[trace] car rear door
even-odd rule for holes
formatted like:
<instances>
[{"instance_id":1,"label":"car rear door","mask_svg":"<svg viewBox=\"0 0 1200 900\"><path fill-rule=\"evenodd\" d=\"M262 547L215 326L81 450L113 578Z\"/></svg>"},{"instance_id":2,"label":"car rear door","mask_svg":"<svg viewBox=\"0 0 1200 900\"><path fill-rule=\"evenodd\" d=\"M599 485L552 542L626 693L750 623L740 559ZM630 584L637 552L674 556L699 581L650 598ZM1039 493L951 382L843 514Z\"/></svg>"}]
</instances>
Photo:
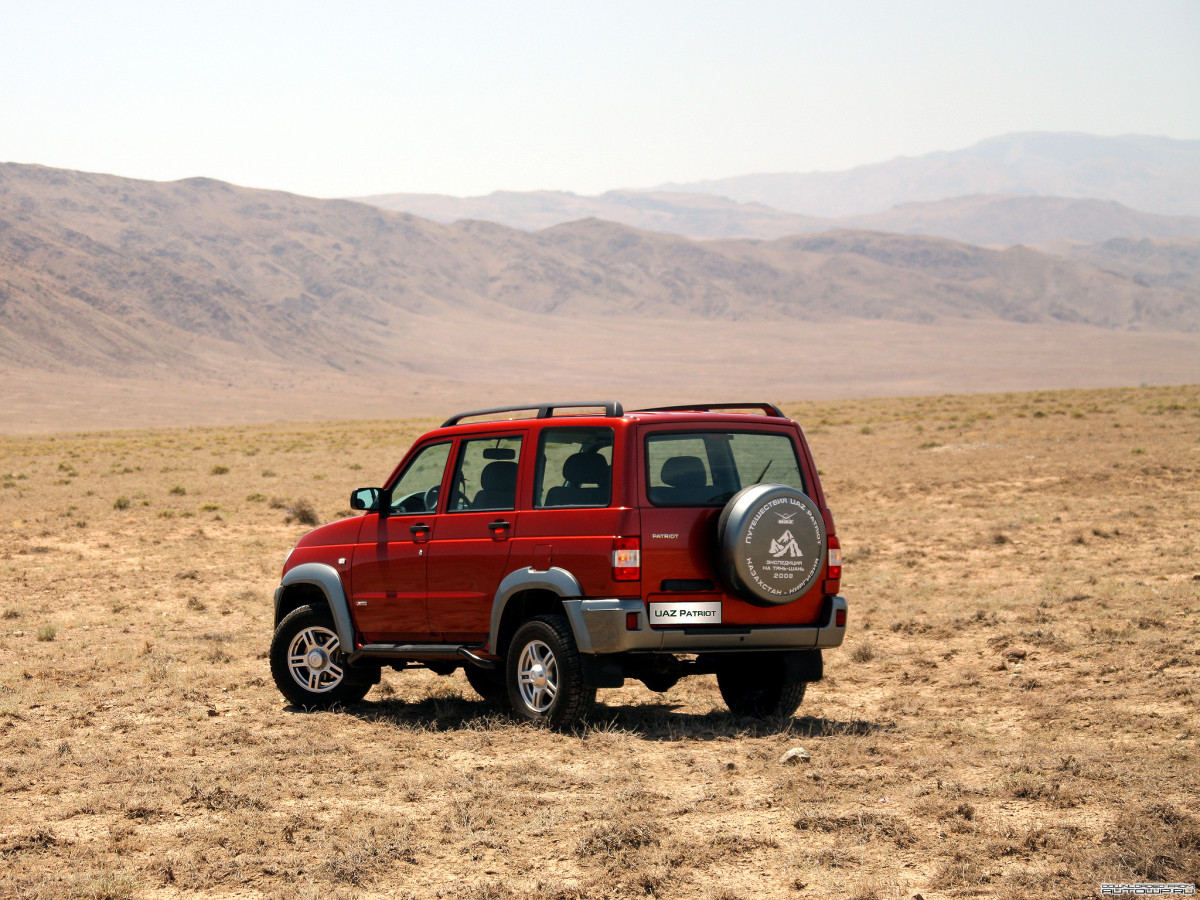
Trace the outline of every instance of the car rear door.
<instances>
[{"instance_id":1,"label":"car rear door","mask_svg":"<svg viewBox=\"0 0 1200 900\"><path fill-rule=\"evenodd\" d=\"M717 422L642 429L640 466L642 485L642 586L650 622L653 627L797 625L817 621L821 602L819 589L787 605L766 607L752 604L732 593L723 582L718 568L717 523L724 505L741 489L755 483L783 483L803 490L802 460L796 449L794 436L787 428L751 429L737 424Z\"/></svg>"}]
</instances>

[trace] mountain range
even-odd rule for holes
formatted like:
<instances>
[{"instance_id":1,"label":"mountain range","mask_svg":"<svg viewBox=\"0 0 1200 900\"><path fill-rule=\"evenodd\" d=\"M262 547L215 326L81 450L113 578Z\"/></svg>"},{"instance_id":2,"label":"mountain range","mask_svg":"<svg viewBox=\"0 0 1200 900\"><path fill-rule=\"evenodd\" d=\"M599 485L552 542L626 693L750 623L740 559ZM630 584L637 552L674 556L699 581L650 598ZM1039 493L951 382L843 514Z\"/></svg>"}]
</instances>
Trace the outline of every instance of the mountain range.
<instances>
[{"instance_id":1,"label":"mountain range","mask_svg":"<svg viewBox=\"0 0 1200 900\"><path fill-rule=\"evenodd\" d=\"M1084 135L1025 134L993 139L963 150L892 161L835 173L756 175L639 190L619 190L591 197L556 191L499 192L483 197L462 198L425 194L390 194L359 198L364 202L444 222L478 218L530 231L589 217L695 238L769 238L847 228L933 235L990 247L1066 240L1093 243L1118 238L1200 237L1200 143L1147 137L1102 138Z\"/></svg>"},{"instance_id":2,"label":"mountain range","mask_svg":"<svg viewBox=\"0 0 1200 900\"><path fill-rule=\"evenodd\" d=\"M1196 380L1200 355L1200 242L1193 217L1137 213L1113 200L980 196L907 204L879 213L825 222L700 194L620 192L620 202L668 225L684 206L713 220L734 210L753 211L767 232L785 220L803 224L783 237L695 239L590 216L530 231L476 218L444 223L349 200L323 200L235 186L205 178L160 183L26 165L0 163L0 430L53 427L64 419L97 427L168 420L397 414L395 407L443 412L453 397L477 404L600 389L657 402L736 394L796 397L814 390L850 394L1163 380ZM515 195L534 213L563 208L557 195ZM936 235L936 227L952 219L972 242ZM831 364L814 366L816 346Z\"/></svg>"}]
</instances>

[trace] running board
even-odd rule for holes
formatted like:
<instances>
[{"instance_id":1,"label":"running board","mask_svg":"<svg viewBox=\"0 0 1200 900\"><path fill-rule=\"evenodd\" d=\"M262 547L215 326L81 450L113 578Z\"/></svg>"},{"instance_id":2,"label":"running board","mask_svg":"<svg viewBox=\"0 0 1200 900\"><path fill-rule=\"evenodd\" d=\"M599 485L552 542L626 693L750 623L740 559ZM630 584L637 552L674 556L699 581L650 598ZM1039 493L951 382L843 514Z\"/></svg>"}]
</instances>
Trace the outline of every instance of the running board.
<instances>
[{"instance_id":1,"label":"running board","mask_svg":"<svg viewBox=\"0 0 1200 900\"><path fill-rule=\"evenodd\" d=\"M458 653L472 664L479 668L486 670L495 670L497 667L497 661L486 659L478 656L466 647L464 646L458 649Z\"/></svg>"},{"instance_id":2,"label":"running board","mask_svg":"<svg viewBox=\"0 0 1200 900\"><path fill-rule=\"evenodd\" d=\"M347 661L353 664L364 658L379 659L392 659L422 661L429 660L458 660L464 652L468 653L473 649L481 649L482 645L474 645L431 643L422 644L414 643L375 643L365 645L350 655Z\"/></svg>"}]
</instances>

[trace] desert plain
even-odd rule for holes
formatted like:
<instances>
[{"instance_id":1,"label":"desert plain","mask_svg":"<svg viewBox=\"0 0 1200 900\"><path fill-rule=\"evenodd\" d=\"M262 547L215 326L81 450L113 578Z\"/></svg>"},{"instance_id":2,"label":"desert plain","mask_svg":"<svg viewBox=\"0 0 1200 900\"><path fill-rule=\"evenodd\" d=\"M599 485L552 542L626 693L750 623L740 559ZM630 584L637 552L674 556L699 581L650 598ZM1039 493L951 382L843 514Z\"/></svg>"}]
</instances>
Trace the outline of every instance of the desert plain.
<instances>
[{"instance_id":1,"label":"desert plain","mask_svg":"<svg viewBox=\"0 0 1200 900\"><path fill-rule=\"evenodd\" d=\"M762 722L728 714L710 677L687 679L662 695L635 683L603 692L587 726L567 735L520 725L474 695L461 673L389 672L361 705L309 714L284 703L267 672L273 593L285 553L310 524L347 515L350 489L381 482L414 438L436 421L412 419L77 432L70 416L49 433L0 435L0 896L28 898L454 898L817 898L1098 897L1102 882L1200 882L1200 385L859 399L782 404L807 430L843 544L851 628L793 720ZM780 762L793 747L804 747L808 761Z\"/></svg>"}]
</instances>

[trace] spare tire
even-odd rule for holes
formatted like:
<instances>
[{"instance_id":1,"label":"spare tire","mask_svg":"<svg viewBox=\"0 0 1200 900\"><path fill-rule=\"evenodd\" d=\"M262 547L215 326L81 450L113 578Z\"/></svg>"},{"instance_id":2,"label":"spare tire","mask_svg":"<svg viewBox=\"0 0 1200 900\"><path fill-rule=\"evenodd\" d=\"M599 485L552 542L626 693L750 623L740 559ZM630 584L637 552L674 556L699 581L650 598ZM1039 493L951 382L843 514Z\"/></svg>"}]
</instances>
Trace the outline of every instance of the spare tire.
<instances>
[{"instance_id":1,"label":"spare tire","mask_svg":"<svg viewBox=\"0 0 1200 900\"><path fill-rule=\"evenodd\" d=\"M756 605L777 606L792 602L805 594L822 574L826 553L826 531L823 517L815 502L795 488L779 484L757 484L743 489L728 501L718 520L719 567L729 587L735 594Z\"/></svg>"}]
</instances>

